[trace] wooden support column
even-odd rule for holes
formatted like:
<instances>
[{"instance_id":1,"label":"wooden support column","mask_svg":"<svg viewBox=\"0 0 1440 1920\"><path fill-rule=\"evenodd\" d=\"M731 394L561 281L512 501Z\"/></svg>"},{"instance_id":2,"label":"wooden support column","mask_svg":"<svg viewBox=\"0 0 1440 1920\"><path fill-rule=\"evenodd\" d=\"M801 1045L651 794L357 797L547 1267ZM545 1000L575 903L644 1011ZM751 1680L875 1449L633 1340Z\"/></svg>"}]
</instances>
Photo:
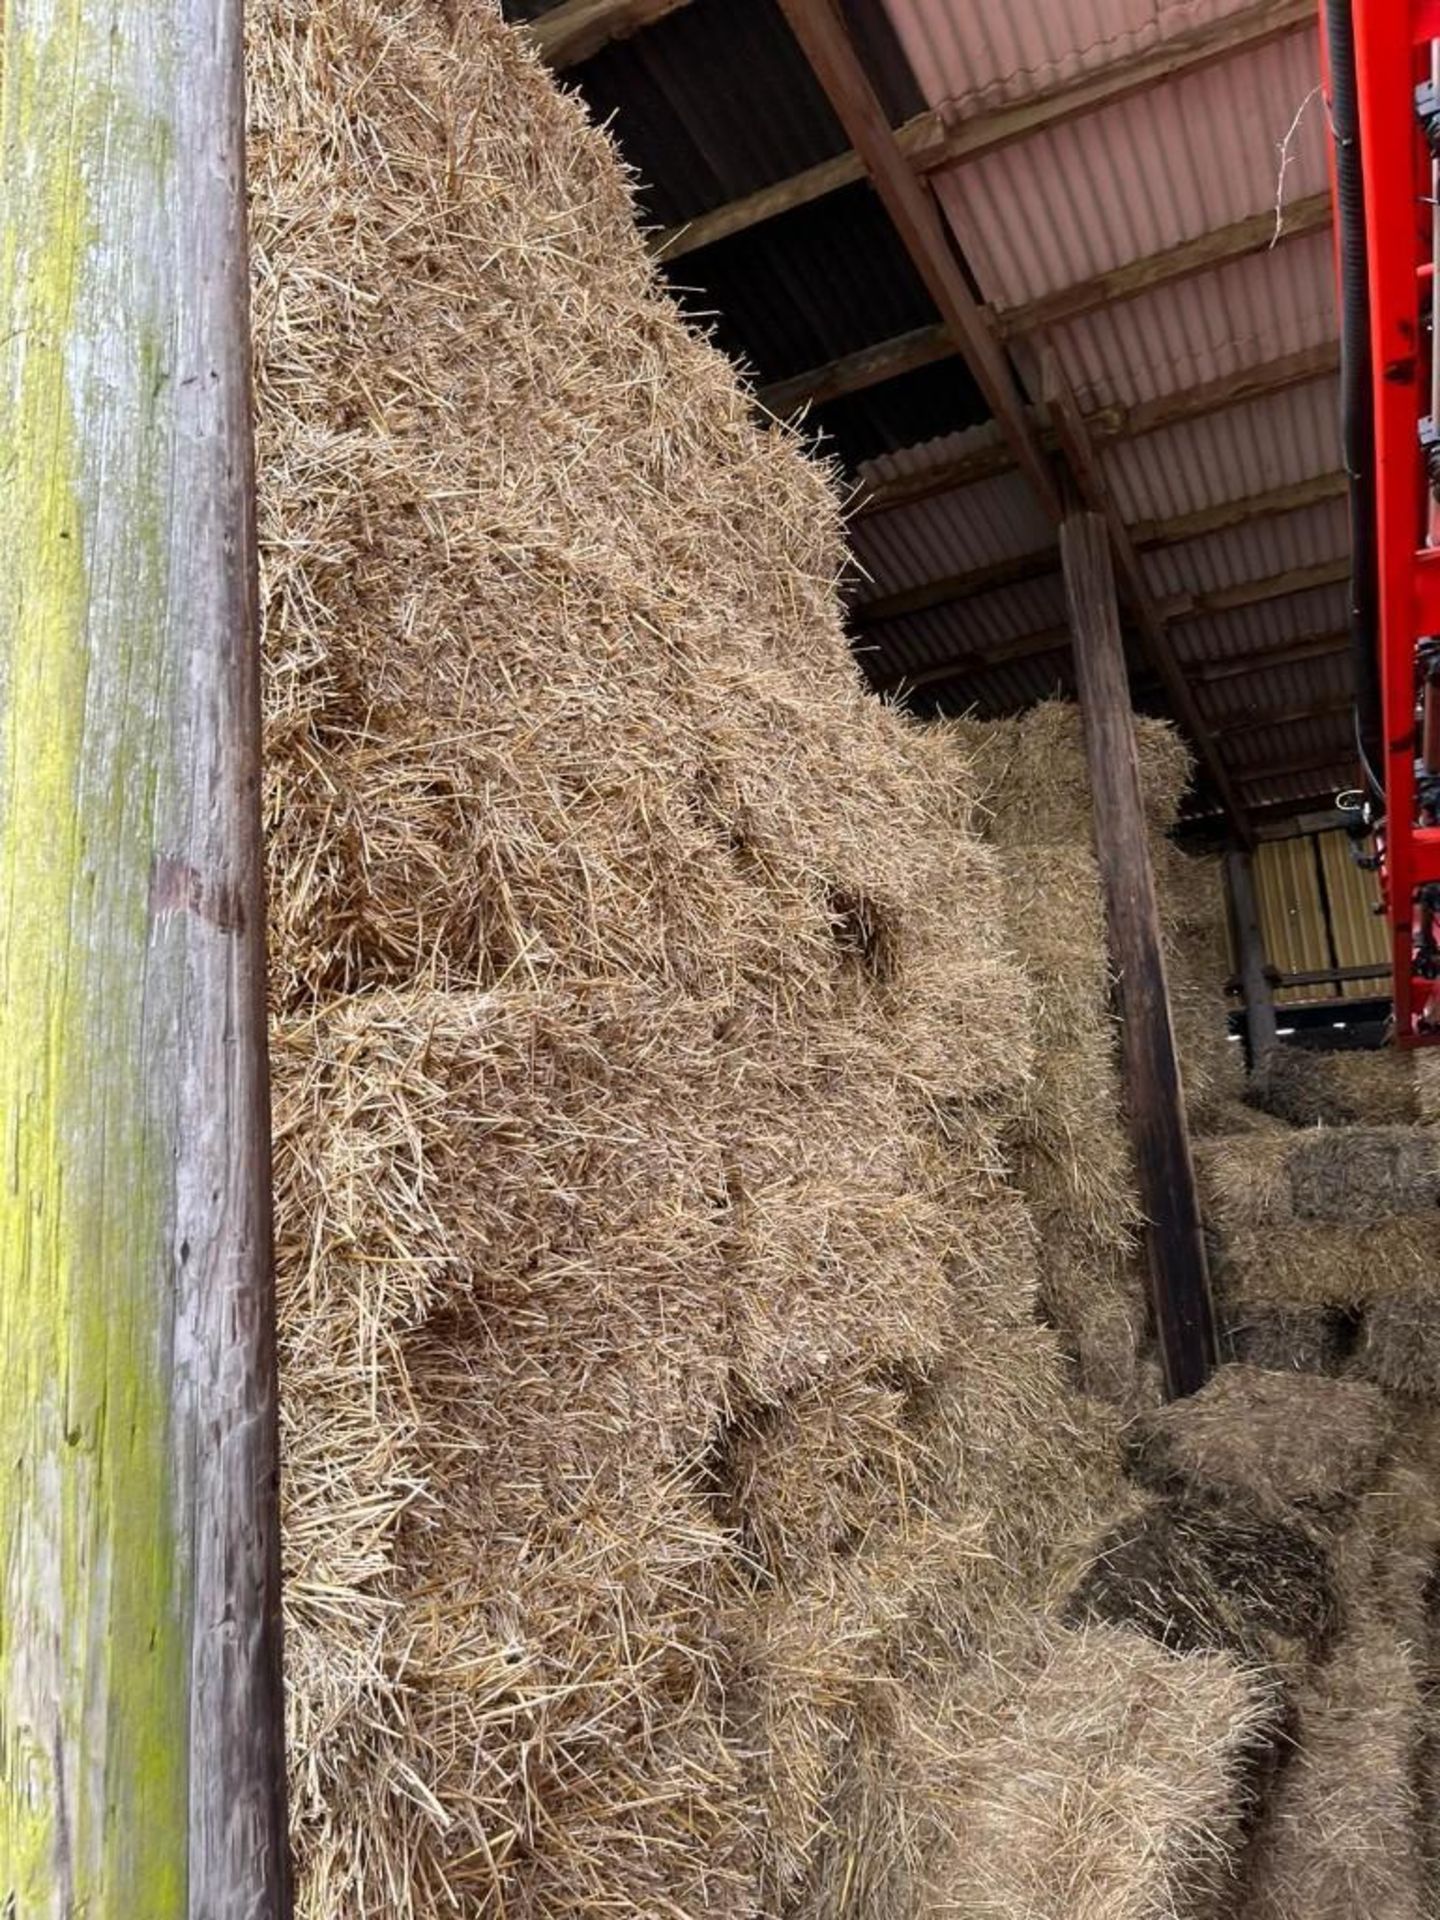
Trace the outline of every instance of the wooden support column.
<instances>
[{"instance_id":1,"label":"wooden support column","mask_svg":"<svg viewBox=\"0 0 1440 1920\"><path fill-rule=\"evenodd\" d=\"M1251 857L1244 849L1228 850L1225 864L1246 1015L1248 1053L1251 1072L1261 1072L1277 1045L1277 1023L1273 995L1266 967L1262 934L1256 905Z\"/></svg>"},{"instance_id":2,"label":"wooden support column","mask_svg":"<svg viewBox=\"0 0 1440 1920\"><path fill-rule=\"evenodd\" d=\"M26 1920L276 1920L288 1911L280 1661L276 1394L270 1230L241 0L6 0L0 38L0 1001L0 1911Z\"/></svg>"},{"instance_id":3,"label":"wooden support column","mask_svg":"<svg viewBox=\"0 0 1440 1920\"><path fill-rule=\"evenodd\" d=\"M1124 1092L1145 1220L1149 1277L1167 1391L1174 1398L1201 1387L1215 1362L1215 1339L1206 1261L1170 1008L1156 899L1141 794L1138 760L1106 524L1099 514L1076 510L1061 523L1061 547L1087 758L1093 794L1096 849L1103 886L1111 961L1116 975Z\"/></svg>"}]
</instances>

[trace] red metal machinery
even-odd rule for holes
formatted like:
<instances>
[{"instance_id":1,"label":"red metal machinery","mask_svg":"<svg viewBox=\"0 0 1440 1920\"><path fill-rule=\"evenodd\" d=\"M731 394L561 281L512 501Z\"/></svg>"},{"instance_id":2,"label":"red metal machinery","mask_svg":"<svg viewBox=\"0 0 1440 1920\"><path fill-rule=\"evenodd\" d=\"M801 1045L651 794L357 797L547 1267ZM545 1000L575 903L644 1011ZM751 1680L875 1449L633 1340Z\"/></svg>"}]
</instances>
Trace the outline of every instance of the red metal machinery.
<instances>
[{"instance_id":1,"label":"red metal machinery","mask_svg":"<svg viewBox=\"0 0 1440 1920\"><path fill-rule=\"evenodd\" d=\"M1347 460L1369 521L1365 544L1373 550L1373 632L1363 638L1378 662L1377 766L1372 764L1367 821L1375 841L1393 956L1395 1038L1403 1047L1440 1041L1440 504L1440 394L1432 327L1439 218L1436 186L1440 136L1440 0L1351 0L1354 102L1359 136L1358 175L1363 201L1363 257L1368 296L1370 472L1358 471L1347 433ZM1340 84L1332 30L1327 95ZM1364 314L1347 305L1347 332L1363 331ZM1342 169L1345 163L1343 131L1336 125ZM1329 5L1322 6L1322 47Z\"/></svg>"}]
</instances>

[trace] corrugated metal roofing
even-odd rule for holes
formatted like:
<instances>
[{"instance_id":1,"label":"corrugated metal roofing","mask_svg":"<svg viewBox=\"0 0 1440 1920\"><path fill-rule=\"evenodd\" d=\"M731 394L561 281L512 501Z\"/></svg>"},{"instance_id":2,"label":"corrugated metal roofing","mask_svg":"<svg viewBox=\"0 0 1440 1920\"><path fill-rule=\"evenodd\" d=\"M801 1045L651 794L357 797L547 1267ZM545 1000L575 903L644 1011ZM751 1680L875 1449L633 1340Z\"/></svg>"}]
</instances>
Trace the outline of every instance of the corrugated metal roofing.
<instances>
[{"instance_id":1,"label":"corrugated metal roofing","mask_svg":"<svg viewBox=\"0 0 1440 1920\"><path fill-rule=\"evenodd\" d=\"M1185 663L1218 661L1283 648L1310 635L1343 633L1346 629L1348 595L1343 584L1309 590L1174 624L1171 632L1178 655Z\"/></svg>"},{"instance_id":2,"label":"corrugated metal roofing","mask_svg":"<svg viewBox=\"0 0 1440 1920\"><path fill-rule=\"evenodd\" d=\"M870 580L858 596L858 604L925 582L1045 549L1054 543L1054 531L1026 480L1016 471L968 486L963 491L940 494L895 511L867 516L853 523L850 541Z\"/></svg>"},{"instance_id":3,"label":"corrugated metal roofing","mask_svg":"<svg viewBox=\"0 0 1440 1920\"><path fill-rule=\"evenodd\" d=\"M1163 598L1224 590L1347 555L1349 540L1346 502L1339 500L1295 512L1259 519L1174 546L1150 551L1142 559L1151 590Z\"/></svg>"},{"instance_id":4,"label":"corrugated metal roofing","mask_svg":"<svg viewBox=\"0 0 1440 1920\"><path fill-rule=\"evenodd\" d=\"M931 102L954 101L969 109L1027 98L1058 83L1092 72L1113 60L1145 50L1234 10L1233 0L1044 0L1044 4L981 6L914 5L889 8L920 85Z\"/></svg>"},{"instance_id":5,"label":"corrugated metal roofing","mask_svg":"<svg viewBox=\"0 0 1440 1920\"><path fill-rule=\"evenodd\" d=\"M863 639L879 672L886 674L914 671L974 653L986 653L1020 637L1064 628L1066 615L1063 584L1058 573L1053 571L1000 591L990 592L885 623L880 627L864 631Z\"/></svg>"},{"instance_id":6,"label":"corrugated metal roofing","mask_svg":"<svg viewBox=\"0 0 1440 1920\"><path fill-rule=\"evenodd\" d=\"M1317 381L1108 447L1105 454L1105 471L1119 509L1128 521L1172 517L1342 470L1338 416L1333 382Z\"/></svg>"},{"instance_id":7,"label":"corrugated metal roofing","mask_svg":"<svg viewBox=\"0 0 1440 1920\"><path fill-rule=\"evenodd\" d=\"M1292 239L1276 249L1232 260L1190 280L1161 287L1050 330L1050 342L1083 406L1133 405L1192 387L1334 339L1338 334L1331 241L1325 232Z\"/></svg>"},{"instance_id":8,"label":"corrugated metal roofing","mask_svg":"<svg viewBox=\"0 0 1440 1920\"><path fill-rule=\"evenodd\" d=\"M1319 77L1315 29L1310 25L967 160L936 177L938 198L982 297L1004 309L1274 208L1279 142ZM573 73L598 117L611 117L651 220L672 225L814 164L847 144L774 0L696 0L604 52ZM930 323L935 309L870 189L855 185L678 260L673 272L693 313L716 313L716 341L769 382ZM1061 0L1019 7L1000 0L842 0L854 39L893 123L931 103L954 115L1024 98L1242 10L1251 0ZM1136 406L1335 339L1330 235L1317 231L1055 326L1048 337L1083 407ZM1101 458L1121 514L1151 525L1338 472L1335 381L1319 379L1103 450ZM855 522L859 603L1047 548L1050 531L1013 472ZM913 472L995 432L963 362L956 357L816 408L808 423L852 470L869 461L871 477ZM1158 598L1176 603L1343 558L1349 541L1345 503L1338 499L1148 551L1142 564ZM1054 571L861 632L867 668L881 684L1064 627L1062 582ZM1344 628L1345 590L1336 586L1176 621L1172 632L1182 660L1213 663ZM1334 754L1336 779L1348 778L1348 722L1329 714L1303 726L1242 727L1223 738L1253 803L1322 792L1329 770L1274 773L1284 763ZM1346 656L1333 653L1197 685L1202 712L1232 724L1336 702L1345 687ZM1062 652L1051 651L924 687L916 701L1002 710L1050 692L1069 669ZM1291 201L1326 187L1324 112L1314 99L1295 133L1284 192ZM1019 339L1011 354L1032 391L1040 340Z\"/></svg>"},{"instance_id":9,"label":"corrugated metal roofing","mask_svg":"<svg viewBox=\"0 0 1440 1920\"><path fill-rule=\"evenodd\" d=\"M948 170L937 179L936 189L985 298L1012 307L1275 206L1278 168L1277 144L1318 78L1317 36L1304 32L1114 103L1104 111L1058 124ZM1286 195L1297 200L1327 186L1324 115L1317 102L1297 131L1285 183ZM899 25L916 0L890 0Z\"/></svg>"},{"instance_id":10,"label":"corrugated metal roofing","mask_svg":"<svg viewBox=\"0 0 1440 1920\"><path fill-rule=\"evenodd\" d=\"M1227 680L1196 685L1196 697L1207 720L1215 725L1256 722L1264 716L1302 711L1305 707L1348 699L1351 685L1348 656L1339 654L1325 658L1289 664Z\"/></svg>"}]
</instances>

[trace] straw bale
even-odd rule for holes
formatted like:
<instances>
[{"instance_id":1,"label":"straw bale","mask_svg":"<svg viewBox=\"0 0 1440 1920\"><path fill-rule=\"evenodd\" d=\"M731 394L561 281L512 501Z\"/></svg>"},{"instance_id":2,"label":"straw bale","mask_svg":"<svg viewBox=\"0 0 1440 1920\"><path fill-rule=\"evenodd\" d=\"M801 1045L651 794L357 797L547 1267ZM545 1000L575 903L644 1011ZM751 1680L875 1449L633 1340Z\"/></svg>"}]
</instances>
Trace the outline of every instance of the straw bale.
<instances>
[{"instance_id":1,"label":"straw bale","mask_svg":"<svg viewBox=\"0 0 1440 1920\"><path fill-rule=\"evenodd\" d=\"M1418 1127L1399 1126L1307 1129L1297 1136L1291 1159L1290 1176L1295 1216L1299 1219L1338 1222L1376 1221L1391 1215L1434 1210L1440 1203L1440 1145Z\"/></svg>"},{"instance_id":2,"label":"straw bale","mask_svg":"<svg viewBox=\"0 0 1440 1920\"><path fill-rule=\"evenodd\" d=\"M1244 1083L1243 1049L1229 1034L1225 983L1229 970L1226 893L1221 860L1187 854L1159 835L1151 834L1151 852L1163 932L1172 1015L1185 1095L1192 1127L1202 1132L1215 1131L1230 1106L1240 1100Z\"/></svg>"},{"instance_id":3,"label":"straw bale","mask_svg":"<svg viewBox=\"0 0 1440 1920\"><path fill-rule=\"evenodd\" d=\"M960 1606L975 1637L1022 1608L1056 1606L1096 1550L1096 1539L1125 1503L1117 1472L1121 1419L1116 1409L1066 1392L1066 1363L1055 1333L1040 1325L1000 1329L917 1386L910 1399L909 1420L921 1452L914 1493L923 1505L943 1512L960 1494L962 1513L979 1518L986 1557L969 1566Z\"/></svg>"},{"instance_id":4,"label":"straw bale","mask_svg":"<svg viewBox=\"0 0 1440 1920\"><path fill-rule=\"evenodd\" d=\"M1344 1358L1341 1314L1325 1307L1253 1305L1238 1309L1222 1301L1220 1316L1225 1340L1235 1362L1272 1371L1293 1370L1319 1374L1335 1372Z\"/></svg>"},{"instance_id":5,"label":"straw bale","mask_svg":"<svg viewBox=\"0 0 1440 1920\"><path fill-rule=\"evenodd\" d=\"M1385 1396L1369 1383L1229 1364L1220 1368L1198 1393L1151 1413L1140 1422L1132 1437L1135 1464L1145 1481L1222 1499L1239 1494L1263 1511L1281 1511L1292 1506L1319 1513L1357 1497L1375 1475L1391 1431Z\"/></svg>"},{"instance_id":6,"label":"straw bale","mask_svg":"<svg viewBox=\"0 0 1440 1920\"><path fill-rule=\"evenodd\" d=\"M1364 1314L1361 1339L1354 1360L1357 1371L1392 1393L1413 1397L1440 1398L1440 1296L1382 1297L1371 1302Z\"/></svg>"},{"instance_id":7,"label":"straw bale","mask_svg":"<svg viewBox=\"0 0 1440 1920\"><path fill-rule=\"evenodd\" d=\"M1416 1117L1422 1124L1433 1125L1440 1121L1440 1053L1428 1047L1417 1050L1412 1057L1412 1068L1415 1084Z\"/></svg>"},{"instance_id":8,"label":"straw bale","mask_svg":"<svg viewBox=\"0 0 1440 1920\"><path fill-rule=\"evenodd\" d=\"M1211 1135L1194 1141L1194 1161L1203 1214L1208 1226L1220 1234L1290 1223L1294 1217L1289 1174L1297 1137L1291 1129L1277 1127L1274 1131Z\"/></svg>"},{"instance_id":9,"label":"straw bale","mask_svg":"<svg viewBox=\"0 0 1440 1920\"><path fill-rule=\"evenodd\" d=\"M1353 1224L1409 1213L1432 1212L1440 1202L1440 1149L1424 1131L1406 1126L1372 1127L1350 1126L1297 1128L1282 1132L1213 1137L1196 1143L1195 1159L1208 1221L1220 1232L1290 1225L1302 1221Z\"/></svg>"},{"instance_id":10,"label":"straw bale","mask_svg":"<svg viewBox=\"0 0 1440 1920\"><path fill-rule=\"evenodd\" d=\"M1283 1045L1275 1050L1264 1072L1251 1078L1244 1095L1249 1103L1295 1126L1410 1125L1418 1118L1414 1062L1397 1049L1324 1051Z\"/></svg>"},{"instance_id":11,"label":"straw bale","mask_svg":"<svg viewBox=\"0 0 1440 1920\"><path fill-rule=\"evenodd\" d=\"M1258 1305L1357 1307L1386 1296L1425 1297L1433 1286L1435 1222L1425 1215L1402 1215L1361 1226L1303 1222L1284 1228L1238 1230L1226 1237L1215 1278L1229 1307L1243 1309Z\"/></svg>"},{"instance_id":12,"label":"straw bale","mask_svg":"<svg viewBox=\"0 0 1440 1920\"><path fill-rule=\"evenodd\" d=\"M1068 1617L1135 1627L1176 1651L1207 1648L1225 1651L1293 1677L1326 1649L1337 1625L1335 1578L1330 1555L1320 1536L1300 1522L1223 1507L1199 1498L1183 1497L1155 1504L1111 1532L1070 1599Z\"/></svg>"},{"instance_id":13,"label":"straw bale","mask_svg":"<svg viewBox=\"0 0 1440 1920\"><path fill-rule=\"evenodd\" d=\"M1030 1098L1032 1015L1005 929L1006 874L973 830L982 779L957 733L927 732L863 691L842 629L840 521L831 479L756 415L727 362L684 324L657 285L611 145L486 6L267 3L249 13L278 1206L296 1861L302 1919L425 1920L442 1913L740 1915L775 1909L819 1867L855 1752L890 1701L1064 1593L1121 1501L1117 1414L1074 1397L1058 1336L1036 1322L1036 1231L1007 1165ZM1122 1183L1082 1123L1111 1044L1102 1017L1045 1096L1077 1201L1098 1217ZM1079 765L1075 720L1057 710L1021 728L1037 771L1067 735L1050 800ZM1175 750L1157 733L1146 780L1173 789ZM1104 989L1090 910L1092 997Z\"/></svg>"},{"instance_id":14,"label":"straw bale","mask_svg":"<svg viewBox=\"0 0 1440 1920\"><path fill-rule=\"evenodd\" d=\"M1294 1751L1282 1774L1253 1849L1246 1920L1415 1920L1433 1910L1426 1895L1417 1831L1417 1803L1412 1772L1418 1740L1420 1701L1411 1651L1383 1626L1366 1625L1339 1643L1331 1660L1300 1690Z\"/></svg>"},{"instance_id":15,"label":"straw bale","mask_svg":"<svg viewBox=\"0 0 1440 1920\"><path fill-rule=\"evenodd\" d=\"M979 776L979 803L989 814L987 834L1000 847L1053 844L1091 845L1093 804L1085 756L1079 707L1062 701L1047 701L1014 718L997 722L955 721L945 723L970 756ZM1194 766L1188 749L1169 723L1137 715L1136 733L1143 802L1153 829L1163 833L1173 824Z\"/></svg>"},{"instance_id":16,"label":"straw bale","mask_svg":"<svg viewBox=\"0 0 1440 1920\"><path fill-rule=\"evenodd\" d=\"M1163 1920L1230 1876L1246 1805L1245 1777L1256 1748L1269 1734L1269 1695L1226 1659L1205 1653L1176 1656L1123 1630L1095 1627L1081 1631L1053 1630L977 1663L945 1686L877 1695L857 1732L855 1766L799 1912L811 1920L890 1920L903 1915L962 1913L980 1920L1063 1914L1072 1920Z\"/></svg>"},{"instance_id":17,"label":"straw bale","mask_svg":"<svg viewBox=\"0 0 1440 1920\"><path fill-rule=\"evenodd\" d=\"M880 1695L917 1686L926 1672L952 1670L964 1644L966 1570L986 1552L975 1522L946 1521L920 1509L895 1525L876 1526L853 1552L820 1557L804 1577L778 1583L733 1613L731 1630L739 1658L726 1697L740 1748L749 1756L751 1791L763 1814L757 1844L764 1911L783 1911L817 1859L830 1831L830 1806L845 1793L855 1742Z\"/></svg>"}]
</instances>

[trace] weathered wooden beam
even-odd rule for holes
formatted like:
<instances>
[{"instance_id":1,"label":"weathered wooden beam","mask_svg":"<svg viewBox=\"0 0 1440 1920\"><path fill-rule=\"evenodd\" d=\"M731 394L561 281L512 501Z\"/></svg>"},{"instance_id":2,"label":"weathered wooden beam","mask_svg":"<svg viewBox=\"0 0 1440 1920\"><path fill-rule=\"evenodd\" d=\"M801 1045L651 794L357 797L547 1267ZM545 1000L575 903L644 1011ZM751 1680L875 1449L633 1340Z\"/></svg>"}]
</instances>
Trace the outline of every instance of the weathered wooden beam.
<instances>
[{"instance_id":1,"label":"weathered wooden beam","mask_svg":"<svg viewBox=\"0 0 1440 1920\"><path fill-rule=\"evenodd\" d=\"M1340 769L1355 766L1355 754L1352 748L1338 746L1334 748L1314 751L1280 762L1267 762L1259 766L1237 765L1234 770L1236 780L1243 786L1273 779Z\"/></svg>"},{"instance_id":2,"label":"weathered wooden beam","mask_svg":"<svg viewBox=\"0 0 1440 1920\"><path fill-rule=\"evenodd\" d=\"M757 390L756 399L768 412L783 420L808 405L822 405L955 356L955 348L950 329L938 322L892 338L786 380L772 383ZM1005 464L1014 465L1005 447Z\"/></svg>"},{"instance_id":3,"label":"weathered wooden beam","mask_svg":"<svg viewBox=\"0 0 1440 1920\"><path fill-rule=\"evenodd\" d=\"M1164 549L1218 531L1291 512L1330 499L1343 497L1346 477L1336 473L1291 484L1168 519L1137 523L1130 536L1135 548L1147 551ZM1016 581L1052 574L1058 566L1058 550L1046 546L1006 561L945 576L856 605L853 618L857 626L866 628L975 595Z\"/></svg>"},{"instance_id":4,"label":"weathered wooden beam","mask_svg":"<svg viewBox=\"0 0 1440 1920\"><path fill-rule=\"evenodd\" d=\"M1162 684L1174 720L1190 740L1241 845L1253 844L1253 832L1225 761L1175 655L1162 610L1150 590L1128 530L1116 506L1071 391L1053 353L1047 353L1044 364L1045 399L1060 446L1084 505L1103 522L1109 539L1119 590L1130 612L1144 657Z\"/></svg>"},{"instance_id":5,"label":"weathered wooden beam","mask_svg":"<svg viewBox=\"0 0 1440 1920\"><path fill-rule=\"evenodd\" d=\"M1033 430L1025 402L1007 359L995 341L989 318L971 292L940 213L926 187L916 177L865 74L841 18L829 0L780 0L781 7L810 65L874 185L907 252L1008 443L1014 459L1052 520L1060 516L1060 499L1055 476Z\"/></svg>"},{"instance_id":6,"label":"weathered wooden beam","mask_svg":"<svg viewBox=\"0 0 1440 1920\"><path fill-rule=\"evenodd\" d=\"M1016 102L960 114L954 107L924 111L896 129L896 139L913 168L923 173L936 171L1078 118L1167 81L1176 80L1236 54L1254 50L1285 34L1315 25L1312 0L1261 0L1261 3L1117 59ZM657 234L655 250L668 260L678 258L813 201L865 177L865 167L858 154L850 150Z\"/></svg>"},{"instance_id":7,"label":"weathered wooden beam","mask_svg":"<svg viewBox=\"0 0 1440 1920\"><path fill-rule=\"evenodd\" d=\"M1202 1387L1215 1363L1215 1337L1203 1236L1175 1041L1112 567L1109 529L1100 514L1075 511L1064 520L1060 536L1087 761L1093 796L1094 839L1104 895L1108 944L1115 985L1126 1114L1135 1158L1153 1306L1167 1392L1173 1398Z\"/></svg>"},{"instance_id":8,"label":"weathered wooden beam","mask_svg":"<svg viewBox=\"0 0 1440 1920\"><path fill-rule=\"evenodd\" d=\"M1242 718L1215 721L1213 728L1217 736L1229 740L1246 735L1299 724L1349 711L1353 708L1353 695L1346 693L1310 702L1304 706L1282 711L1263 712Z\"/></svg>"},{"instance_id":9,"label":"weathered wooden beam","mask_svg":"<svg viewBox=\"0 0 1440 1920\"><path fill-rule=\"evenodd\" d=\"M1058 563L1058 551L1047 547L887 594L853 608L852 623L861 631L946 604L953 604L1008 585L1054 573Z\"/></svg>"},{"instance_id":10,"label":"weathered wooden beam","mask_svg":"<svg viewBox=\"0 0 1440 1920\"><path fill-rule=\"evenodd\" d=\"M6 0L0 37L0 953L0 1461L0 1909L20 1920L279 1920L288 1912L279 1621L276 1392L270 1234L254 511L250 416L242 25L240 0Z\"/></svg>"},{"instance_id":11,"label":"weathered wooden beam","mask_svg":"<svg viewBox=\"0 0 1440 1920\"><path fill-rule=\"evenodd\" d=\"M1350 637L1347 631L1332 631L1309 635L1287 645L1254 650L1215 661L1187 663L1187 674L1194 683L1207 684L1260 674L1290 665L1301 664L1343 652L1350 645Z\"/></svg>"},{"instance_id":12,"label":"weathered wooden beam","mask_svg":"<svg viewBox=\"0 0 1440 1920\"><path fill-rule=\"evenodd\" d=\"M1136 547L1147 550L1175 545L1248 524L1260 518L1271 518L1347 497L1348 477L1338 470L1267 490L1259 494L1224 501L1171 518L1134 522L1130 531Z\"/></svg>"},{"instance_id":13,"label":"weathered wooden beam","mask_svg":"<svg viewBox=\"0 0 1440 1920\"><path fill-rule=\"evenodd\" d=\"M557 71L581 63L613 42L628 37L688 4L690 0L565 0L523 26L547 63Z\"/></svg>"},{"instance_id":14,"label":"weathered wooden beam","mask_svg":"<svg viewBox=\"0 0 1440 1920\"><path fill-rule=\"evenodd\" d=\"M1046 330L1140 296L1159 287L1180 283L1208 270L1269 249L1275 240L1275 216L1272 207L1186 241L1012 307L992 308L997 332L1006 341L1026 334ZM1291 240L1326 229L1332 220L1329 190L1295 201L1285 211L1281 240Z\"/></svg>"},{"instance_id":15,"label":"weathered wooden beam","mask_svg":"<svg viewBox=\"0 0 1440 1920\"><path fill-rule=\"evenodd\" d=\"M1268 248L1274 236L1274 211L1267 211L1060 289L1036 300L1011 307L976 309L988 315L991 334L1007 341L1099 310ZM846 356L786 380L781 391L782 405L773 403L774 388L760 388L757 398L775 413L791 412L823 388L828 399L849 391L850 368L867 366L876 353L888 353L895 373L912 370L906 353L925 353L914 365L930 364L942 356L934 330L924 329L867 348L860 354ZM1317 194L1294 203L1286 212L1282 241L1324 229L1330 218L1329 194ZM951 328L943 329L956 353L966 352L960 336Z\"/></svg>"},{"instance_id":16,"label":"weathered wooden beam","mask_svg":"<svg viewBox=\"0 0 1440 1920\"><path fill-rule=\"evenodd\" d=\"M1344 966L1278 974L1276 984L1281 988L1342 984L1373 979L1390 980L1392 967L1385 962L1375 965Z\"/></svg>"},{"instance_id":17,"label":"weathered wooden beam","mask_svg":"<svg viewBox=\"0 0 1440 1920\"><path fill-rule=\"evenodd\" d=\"M1260 580L1241 583L1235 586L1180 595L1165 603L1163 610L1167 620L1199 619L1271 600L1348 582L1352 574L1349 558L1338 558L1287 570Z\"/></svg>"},{"instance_id":18,"label":"weathered wooden beam","mask_svg":"<svg viewBox=\"0 0 1440 1920\"><path fill-rule=\"evenodd\" d=\"M1254 890L1250 855L1242 849L1230 849L1225 856L1225 869L1236 949L1240 962L1241 985L1245 1006L1248 1057L1251 1071L1262 1071L1277 1044L1277 1025L1273 994L1268 976L1263 939Z\"/></svg>"},{"instance_id":19,"label":"weathered wooden beam","mask_svg":"<svg viewBox=\"0 0 1440 1920\"><path fill-rule=\"evenodd\" d=\"M1018 636L980 652L969 652L910 674L877 672L874 677L878 687L884 691L939 685L1031 656L1041 656L1069 645L1069 628L1050 628ZM1201 685L1264 672L1343 652L1351 645L1348 631L1311 635L1290 645L1254 651L1213 662L1186 662L1185 675L1192 684ZM1188 601L1182 604L1165 603L1167 623L1173 626L1198 617ZM1257 602L1271 598L1269 578L1251 583Z\"/></svg>"},{"instance_id":20,"label":"weathered wooden beam","mask_svg":"<svg viewBox=\"0 0 1440 1920\"><path fill-rule=\"evenodd\" d=\"M1128 407L1109 408L1086 417L1089 430L1102 442L1136 439L1157 431L1321 379L1335 379L1339 368L1339 343L1329 339L1312 346Z\"/></svg>"},{"instance_id":21,"label":"weathered wooden beam","mask_svg":"<svg viewBox=\"0 0 1440 1920\"><path fill-rule=\"evenodd\" d=\"M1091 440L1102 446L1129 441L1314 381L1334 377L1338 369L1338 343L1328 342L1131 407L1107 407L1084 415ZM868 484L851 511L856 519L943 494L1011 469L1012 463L1004 443L992 443L917 472L898 474ZM1055 451L1055 441L1042 407L1033 410L1037 431L1047 451ZM797 381L788 402L791 408L804 402L812 375ZM930 336L937 337L942 357L949 347L943 329L929 329Z\"/></svg>"}]
</instances>

